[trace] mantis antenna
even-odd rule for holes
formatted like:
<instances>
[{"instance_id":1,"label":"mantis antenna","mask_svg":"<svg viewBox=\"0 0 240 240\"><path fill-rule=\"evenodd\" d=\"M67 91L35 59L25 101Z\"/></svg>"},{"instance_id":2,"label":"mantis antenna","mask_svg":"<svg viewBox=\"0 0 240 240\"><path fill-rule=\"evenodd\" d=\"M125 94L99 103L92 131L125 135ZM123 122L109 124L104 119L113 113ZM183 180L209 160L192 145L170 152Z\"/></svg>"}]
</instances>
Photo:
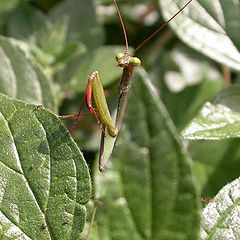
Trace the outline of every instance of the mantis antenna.
<instances>
[{"instance_id":1,"label":"mantis antenna","mask_svg":"<svg viewBox=\"0 0 240 240\"><path fill-rule=\"evenodd\" d=\"M128 98L128 92L132 83L132 81L131 77L133 72L133 68L141 65L141 60L136 57L133 57L137 51L141 48L158 33L163 28L173 19L185 9L192 1L193 0L188 0L188 2L181 7L181 9L176 13L167 21L165 22L146 39L138 46L135 49L130 55L128 52L128 45L127 36L125 28L120 12L119 8L117 4L116 0L114 0L114 2L122 28L126 44L126 49L124 53L120 53L116 54L117 66L123 68L123 73L120 81L119 90L119 98L116 118L115 119L115 131L117 136L122 126L122 125L127 106Z\"/></svg>"},{"instance_id":2,"label":"mantis antenna","mask_svg":"<svg viewBox=\"0 0 240 240\"><path fill-rule=\"evenodd\" d=\"M165 22L157 29L147 38L140 44L134 49L133 54L134 56L136 52L141 48L149 41L157 34L166 26L167 26L169 22L170 22L179 14L194 0L189 0L182 8L169 19ZM115 0L114 1L115 3Z\"/></svg>"},{"instance_id":3,"label":"mantis antenna","mask_svg":"<svg viewBox=\"0 0 240 240\"><path fill-rule=\"evenodd\" d=\"M126 50L124 51L128 52L128 48L129 48L128 44L128 40L126 30L121 14L117 3L116 0L114 0L114 2L117 12L122 28L123 33L125 41Z\"/></svg>"}]
</instances>

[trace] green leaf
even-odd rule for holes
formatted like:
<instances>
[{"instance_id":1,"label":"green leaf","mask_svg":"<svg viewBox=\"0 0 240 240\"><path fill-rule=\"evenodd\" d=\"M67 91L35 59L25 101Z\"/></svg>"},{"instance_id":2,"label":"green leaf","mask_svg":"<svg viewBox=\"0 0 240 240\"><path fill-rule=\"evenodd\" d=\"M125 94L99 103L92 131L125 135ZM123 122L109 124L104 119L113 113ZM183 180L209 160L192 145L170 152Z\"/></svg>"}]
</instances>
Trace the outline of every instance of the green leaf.
<instances>
[{"instance_id":1,"label":"green leaf","mask_svg":"<svg viewBox=\"0 0 240 240\"><path fill-rule=\"evenodd\" d=\"M35 6L36 5L45 12L48 12L51 8L53 6L58 3L62 1L63 0L31 0L31 4L32 2Z\"/></svg>"},{"instance_id":2,"label":"green leaf","mask_svg":"<svg viewBox=\"0 0 240 240\"><path fill-rule=\"evenodd\" d=\"M69 25L67 37L67 41L80 41L84 43L90 49L96 48L96 47L101 45L103 41L103 30L98 24L95 12L94 5L92 0L67 0L69 1L64 1L57 5L50 13L51 18L55 21L61 18L65 15L69 17Z\"/></svg>"},{"instance_id":3,"label":"green leaf","mask_svg":"<svg viewBox=\"0 0 240 240\"><path fill-rule=\"evenodd\" d=\"M55 55L59 53L63 50L67 34L68 24L68 17L66 16L64 17L59 19L55 22L51 24L47 25L47 29L45 28L35 34L38 42L41 49L50 54Z\"/></svg>"},{"instance_id":4,"label":"green leaf","mask_svg":"<svg viewBox=\"0 0 240 240\"><path fill-rule=\"evenodd\" d=\"M239 92L240 90L239 86L232 86L225 90L220 93L215 99L213 103L207 102L203 107L200 112L187 126L182 132L183 137L189 139L202 139L217 140L236 137L240 137L240 111L239 104L240 96Z\"/></svg>"},{"instance_id":5,"label":"green leaf","mask_svg":"<svg viewBox=\"0 0 240 240\"><path fill-rule=\"evenodd\" d=\"M240 185L240 177L222 188L215 198L205 207L203 211L202 220L201 239L204 240L206 239L211 240L219 239L217 240L226 240L230 239L232 240L236 240L240 239L240 207L239 209L240 201L240 191L239 193Z\"/></svg>"},{"instance_id":6,"label":"green leaf","mask_svg":"<svg viewBox=\"0 0 240 240\"><path fill-rule=\"evenodd\" d=\"M88 78L91 73L92 72L96 70L100 73L101 80L104 86L108 85L118 78L121 74L121 69L116 67L116 64L115 57L117 53L123 51L123 49L119 47L109 46L103 46L105 47L100 47L98 48L94 51L88 54L81 63L73 78L73 86L77 91L82 92L85 90Z\"/></svg>"},{"instance_id":7,"label":"green leaf","mask_svg":"<svg viewBox=\"0 0 240 240\"><path fill-rule=\"evenodd\" d=\"M86 48L82 43L78 42L73 42L65 45L64 49L59 53L61 54L57 55L54 63L55 71L55 81L59 83L64 89L68 89L72 87L70 83L71 83L72 79L75 75L76 72L79 67L81 61L86 53Z\"/></svg>"},{"instance_id":8,"label":"green leaf","mask_svg":"<svg viewBox=\"0 0 240 240\"><path fill-rule=\"evenodd\" d=\"M210 1L206 0L193 0L184 12L178 15L170 24L182 40L190 46L216 61L237 70L240 70L240 55L239 51L240 47L240 14L239 10L240 8L240 2L233 0L214 0ZM178 0L159 0L160 5L165 19L169 19L183 6L186 1Z\"/></svg>"},{"instance_id":9,"label":"green leaf","mask_svg":"<svg viewBox=\"0 0 240 240\"><path fill-rule=\"evenodd\" d=\"M191 141L188 148L194 163L193 167L194 173L198 181L198 185L201 189L202 197L211 197L215 196L220 189L229 182L239 177L239 169L238 167L240 163L240 147L239 149L240 139L238 138L236 139L230 139L218 141Z\"/></svg>"},{"instance_id":10,"label":"green leaf","mask_svg":"<svg viewBox=\"0 0 240 240\"><path fill-rule=\"evenodd\" d=\"M18 6L11 14L7 23L7 31L9 36L20 39L27 39L29 40L32 35L36 32L41 31L44 29L47 29L47 25L49 24L49 20L46 17L40 10L36 8L31 6L25 2L20 1Z\"/></svg>"},{"instance_id":11,"label":"green leaf","mask_svg":"<svg viewBox=\"0 0 240 240\"><path fill-rule=\"evenodd\" d=\"M10 11L15 8L19 1L20 0L14 0L10 1L0 0L0 16L1 20L0 24L0 28L2 31L1 27L2 28L5 23L5 22Z\"/></svg>"},{"instance_id":12,"label":"green leaf","mask_svg":"<svg viewBox=\"0 0 240 240\"><path fill-rule=\"evenodd\" d=\"M58 118L46 109L41 108L37 109L34 105L30 105L23 102L11 99L1 93L0 98L0 171L0 207L1 211L0 216L1 235L13 238L19 236L25 239L79 239L85 223L86 211L85 205L91 195L91 182L87 166L79 149L64 126Z\"/></svg>"},{"instance_id":13,"label":"green leaf","mask_svg":"<svg viewBox=\"0 0 240 240\"><path fill-rule=\"evenodd\" d=\"M27 101L31 103L37 104L41 104L53 110L56 108L52 92L52 87L50 82L44 74L38 67L34 67L15 43L11 39L5 38L0 36L0 92L6 94L11 97Z\"/></svg>"},{"instance_id":14,"label":"green leaf","mask_svg":"<svg viewBox=\"0 0 240 240\"><path fill-rule=\"evenodd\" d=\"M17 4L19 1L20 0L7 1L7 2L4 0L0 0L0 15L1 15L12 10Z\"/></svg>"},{"instance_id":15,"label":"green leaf","mask_svg":"<svg viewBox=\"0 0 240 240\"><path fill-rule=\"evenodd\" d=\"M54 63L55 64L61 63L66 64L71 60L77 58L76 56L78 56L78 57L84 53L85 53L86 49L84 45L79 42L73 42L66 44L62 50L57 56Z\"/></svg>"},{"instance_id":16,"label":"green leaf","mask_svg":"<svg viewBox=\"0 0 240 240\"><path fill-rule=\"evenodd\" d=\"M158 96L154 87L150 82L146 73L142 69L134 80L134 82L124 125L117 142L112 158L111 165L111 169L107 169L105 173L96 179L97 189L96 197L100 199L104 204L103 206L98 208L98 215L96 220L99 224L98 229L101 239L115 239L119 240L126 239L138 240L143 239L179 239L198 239L199 229L199 212L198 197L191 171L191 162L166 110Z\"/></svg>"}]
</instances>

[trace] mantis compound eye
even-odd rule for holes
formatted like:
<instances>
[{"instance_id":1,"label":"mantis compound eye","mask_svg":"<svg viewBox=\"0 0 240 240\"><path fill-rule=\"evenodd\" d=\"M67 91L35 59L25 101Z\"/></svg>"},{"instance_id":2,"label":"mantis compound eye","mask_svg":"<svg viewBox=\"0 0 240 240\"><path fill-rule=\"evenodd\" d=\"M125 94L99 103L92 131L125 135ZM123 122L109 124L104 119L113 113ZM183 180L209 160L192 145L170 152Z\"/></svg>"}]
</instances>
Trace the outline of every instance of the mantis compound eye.
<instances>
[{"instance_id":1,"label":"mantis compound eye","mask_svg":"<svg viewBox=\"0 0 240 240\"><path fill-rule=\"evenodd\" d=\"M131 57L129 61L129 63L130 63L135 66L140 66L141 64L141 60L139 58L135 57Z\"/></svg>"},{"instance_id":2,"label":"mantis compound eye","mask_svg":"<svg viewBox=\"0 0 240 240\"><path fill-rule=\"evenodd\" d=\"M117 52L115 59L116 57L116 61L119 61L126 55L122 52L118 53Z\"/></svg>"}]
</instances>

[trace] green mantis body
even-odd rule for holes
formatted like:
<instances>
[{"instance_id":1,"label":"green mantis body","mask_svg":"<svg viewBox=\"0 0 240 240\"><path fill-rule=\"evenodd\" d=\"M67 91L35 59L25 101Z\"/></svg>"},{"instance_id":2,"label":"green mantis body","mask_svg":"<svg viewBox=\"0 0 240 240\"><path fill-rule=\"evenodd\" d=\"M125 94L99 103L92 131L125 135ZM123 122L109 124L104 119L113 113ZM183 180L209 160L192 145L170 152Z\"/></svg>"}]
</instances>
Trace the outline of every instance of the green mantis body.
<instances>
[{"instance_id":1,"label":"green mantis body","mask_svg":"<svg viewBox=\"0 0 240 240\"><path fill-rule=\"evenodd\" d=\"M116 55L117 66L123 68L123 71L120 83L119 90L119 98L116 118L114 123L111 117L107 104L99 74L97 71L92 72L88 79L88 82L85 93L85 102L89 110L94 116L102 131L99 160L99 169L101 172L104 168L103 157L104 153L104 149L105 129L106 129L109 135L114 138L117 137L121 128L124 117L126 111L128 100L128 93L132 83L132 75L134 67L141 65L141 60L134 56L134 54L153 37L185 8L193 0L189 0L179 11L166 22L164 23L144 41L131 53L128 52L128 45L127 36L121 15L115 0L114 1L117 11L122 27L126 45L126 49L124 53L120 53ZM97 111L92 107L92 94L93 96ZM75 125L79 122L79 118L82 106L75 121Z\"/></svg>"}]
</instances>

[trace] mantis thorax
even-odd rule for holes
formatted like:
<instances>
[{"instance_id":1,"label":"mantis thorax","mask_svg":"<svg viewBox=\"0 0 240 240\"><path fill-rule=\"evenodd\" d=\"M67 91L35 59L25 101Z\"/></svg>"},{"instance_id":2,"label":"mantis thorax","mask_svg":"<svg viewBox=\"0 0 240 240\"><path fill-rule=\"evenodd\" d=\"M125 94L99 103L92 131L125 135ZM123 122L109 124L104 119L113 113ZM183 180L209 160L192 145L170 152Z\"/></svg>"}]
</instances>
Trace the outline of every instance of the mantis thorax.
<instances>
[{"instance_id":1,"label":"mantis thorax","mask_svg":"<svg viewBox=\"0 0 240 240\"><path fill-rule=\"evenodd\" d=\"M126 50L125 52L121 52L117 54L116 55L117 66L125 68L126 67L131 66L129 65L134 66L140 66L141 64L141 60L139 58L131 56L133 55L131 54L129 54Z\"/></svg>"}]
</instances>

